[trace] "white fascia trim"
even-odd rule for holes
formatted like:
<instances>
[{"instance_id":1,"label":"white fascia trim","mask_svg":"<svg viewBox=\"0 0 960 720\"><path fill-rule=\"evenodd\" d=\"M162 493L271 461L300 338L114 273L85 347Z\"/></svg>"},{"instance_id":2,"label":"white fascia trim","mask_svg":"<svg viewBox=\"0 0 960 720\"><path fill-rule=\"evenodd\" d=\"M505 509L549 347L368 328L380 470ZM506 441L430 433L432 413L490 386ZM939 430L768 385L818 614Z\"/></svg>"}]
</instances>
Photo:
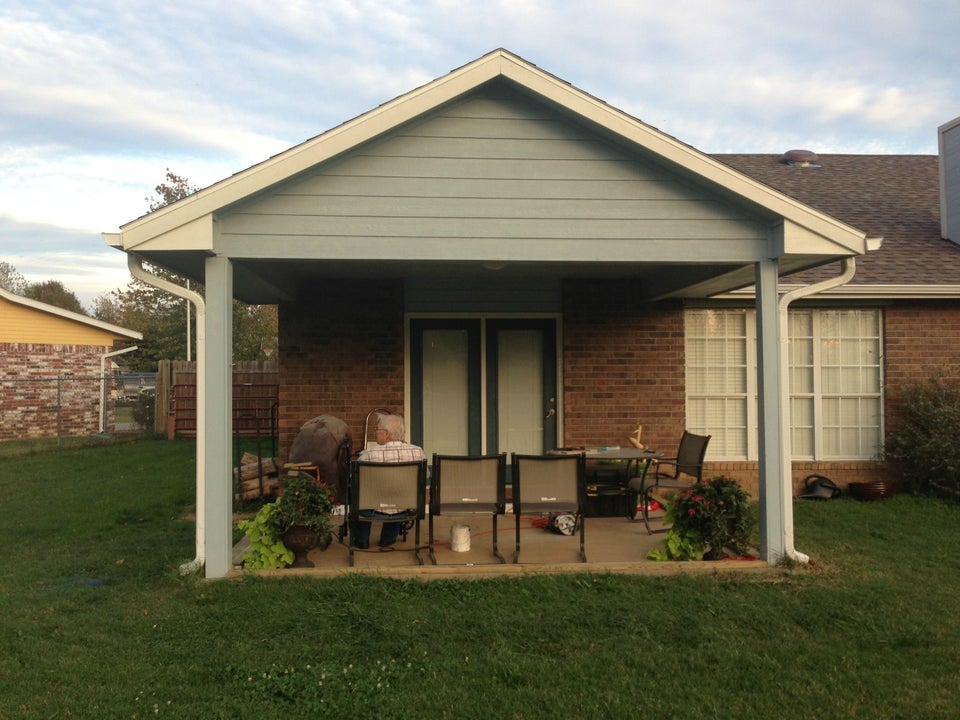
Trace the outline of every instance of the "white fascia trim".
<instances>
[{"instance_id":1,"label":"white fascia trim","mask_svg":"<svg viewBox=\"0 0 960 720\"><path fill-rule=\"evenodd\" d=\"M503 75L519 84L556 102L567 109L681 166L702 177L726 188L817 234L823 235L845 248L859 254L869 249L865 233L765 185L700 151L583 91L505 52L503 59Z\"/></svg>"},{"instance_id":2,"label":"white fascia trim","mask_svg":"<svg viewBox=\"0 0 960 720\"><path fill-rule=\"evenodd\" d=\"M505 50L499 49L322 134L177 202L123 225L122 247L128 249L203 215L215 212L250 195L318 164L501 76L518 84L678 165L818 234L855 253L866 251L865 234L833 218L778 192L542 70Z\"/></svg>"},{"instance_id":3,"label":"white fascia trim","mask_svg":"<svg viewBox=\"0 0 960 720\"><path fill-rule=\"evenodd\" d=\"M102 330L110 333L128 338L139 340L143 338L142 333L124 328L77 313L12 293L0 287L0 296L9 301L27 307Z\"/></svg>"},{"instance_id":4,"label":"white fascia trim","mask_svg":"<svg viewBox=\"0 0 960 720\"><path fill-rule=\"evenodd\" d=\"M121 226L123 249L130 249L149 239L169 231L206 214L212 214L261 190L298 174L412 119L427 111L479 86L500 74L500 62L495 52L472 63L398 97L319 135L220 181L172 204L161 208Z\"/></svg>"},{"instance_id":5,"label":"white fascia trim","mask_svg":"<svg viewBox=\"0 0 960 720\"><path fill-rule=\"evenodd\" d=\"M866 300L899 299L960 299L960 285L943 285L846 285L822 292L816 293L814 297L826 299L862 299ZM736 299L741 300L754 297L754 288L750 287L712 296L711 299ZM789 292L804 286L797 284L781 284L778 289L782 292Z\"/></svg>"}]
</instances>

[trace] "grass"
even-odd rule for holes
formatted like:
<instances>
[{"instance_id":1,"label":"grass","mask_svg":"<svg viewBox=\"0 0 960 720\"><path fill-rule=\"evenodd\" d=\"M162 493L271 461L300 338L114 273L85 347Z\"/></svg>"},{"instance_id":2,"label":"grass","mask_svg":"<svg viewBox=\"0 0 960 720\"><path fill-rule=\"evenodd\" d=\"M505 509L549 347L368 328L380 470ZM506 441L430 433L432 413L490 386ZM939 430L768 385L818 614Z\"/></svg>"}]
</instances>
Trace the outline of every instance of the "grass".
<instances>
[{"instance_id":1,"label":"grass","mask_svg":"<svg viewBox=\"0 0 960 720\"><path fill-rule=\"evenodd\" d=\"M146 439L133 443L99 439L84 447L25 452L13 444L0 444L0 533L6 554L0 566L0 718L309 718L333 716L399 718L536 718L552 714L615 718L953 718L960 703L960 615L955 611L960 584L960 509L930 500L901 496L879 503L799 501L796 506L797 546L815 559L809 568L782 569L766 577L630 577L605 574L426 582L352 576L325 581L301 577L214 582L178 576L177 565L193 557L193 525L182 518L193 501L193 443Z\"/></svg>"}]
</instances>

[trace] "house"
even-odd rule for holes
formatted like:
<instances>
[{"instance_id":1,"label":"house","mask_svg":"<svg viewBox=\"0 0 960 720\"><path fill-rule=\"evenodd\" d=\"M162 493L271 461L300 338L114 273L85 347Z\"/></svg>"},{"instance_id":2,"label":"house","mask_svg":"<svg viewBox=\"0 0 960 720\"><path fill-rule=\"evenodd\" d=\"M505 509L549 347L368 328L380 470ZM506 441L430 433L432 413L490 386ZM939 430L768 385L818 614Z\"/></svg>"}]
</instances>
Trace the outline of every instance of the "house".
<instances>
[{"instance_id":1,"label":"house","mask_svg":"<svg viewBox=\"0 0 960 720\"><path fill-rule=\"evenodd\" d=\"M846 158L825 158L820 168L785 166L771 156L708 156L501 49L221 182L104 235L107 243L126 252L132 272L146 280L143 259L205 283L206 298L194 298L205 334L198 495L197 559L211 578L227 574L230 560L230 300L279 304L281 453L304 421L322 412L342 417L359 437L369 409L386 406L404 412L412 439L430 452L540 452L560 445L623 444L639 421L648 445L673 452L684 427L712 433L710 466L736 476L760 495L763 558L805 557L793 547L792 500L795 478L811 468L842 470L851 477L882 470L876 456L882 443L884 358L890 359L887 296L845 295L858 267L898 270L870 264L891 227L834 199ZM905 340L937 302L921 295L897 298L897 337ZM792 438L801 467L793 468L788 450ZM953 246L935 249L956 262ZM918 175L937 159L920 158ZM908 228L892 244L911 241Z\"/></svg>"},{"instance_id":2,"label":"house","mask_svg":"<svg viewBox=\"0 0 960 720\"><path fill-rule=\"evenodd\" d=\"M92 434L103 428L103 374L112 370L111 356L116 356L115 343L143 339L140 333L44 303L20 296L0 288L0 440Z\"/></svg>"},{"instance_id":3,"label":"house","mask_svg":"<svg viewBox=\"0 0 960 720\"><path fill-rule=\"evenodd\" d=\"M847 284L818 294L793 308L790 329L793 480L796 487L811 473L822 473L843 483L890 477L891 469L881 462L884 437L896 426L902 388L944 372L956 375L960 318L960 246L941 235L940 206L941 167L937 156L901 155L820 155L813 164L791 165L772 155L717 155L713 157L803 202L883 240L882 248L857 259L857 272ZM781 289L785 291L823 278L825 269L821 268L782 278ZM728 308L732 298L749 303L748 293L736 292L713 297L713 309ZM741 467L733 463L729 472L739 474ZM834 324L827 331L823 322Z\"/></svg>"}]
</instances>

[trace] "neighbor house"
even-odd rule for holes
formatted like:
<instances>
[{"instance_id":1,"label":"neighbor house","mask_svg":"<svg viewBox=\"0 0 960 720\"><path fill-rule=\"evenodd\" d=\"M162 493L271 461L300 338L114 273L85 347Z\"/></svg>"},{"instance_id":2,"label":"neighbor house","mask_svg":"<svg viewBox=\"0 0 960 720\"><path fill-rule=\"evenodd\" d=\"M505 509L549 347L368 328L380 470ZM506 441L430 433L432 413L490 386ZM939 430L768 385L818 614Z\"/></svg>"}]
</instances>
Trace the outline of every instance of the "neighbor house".
<instances>
[{"instance_id":1,"label":"neighbor house","mask_svg":"<svg viewBox=\"0 0 960 720\"><path fill-rule=\"evenodd\" d=\"M51 305L20 296L0 288L0 440L92 434L101 429L102 374L112 373L116 342L129 344L143 337L140 333L107 323Z\"/></svg>"},{"instance_id":2,"label":"neighbor house","mask_svg":"<svg viewBox=\"0 0 960 720\"><path fill-rule=\"evenodd\" d=\"M230 567L230 301L279 304L281 454L304 421L323 412L342 417L359 439L371 408L390 407L406 415L412 440L431 453L540 452L562 445L622 445L639 422L647 444L671 453L685 427L711 434L710 467L738 478L760 496L763 558L804 557L793 548L792 499L795 484L806 472L827 471L840 482L885 471L878 458L883 443L886 383L918 376L951 357L943 330L960 320L954 307L960 251L938 235L938 209L928 201L937 181L936 158L907 158L909 178L875 158L780 156L708 156L503 50L498 50L336 128L105 236L108 243L127 252L133 273L144 276L143 259L205 283L206 299L196 298L204 332L196 564L205 564L207 577L225 576ZM933 276L910 275L922 264Z\"/></svg>"}]
</instances>

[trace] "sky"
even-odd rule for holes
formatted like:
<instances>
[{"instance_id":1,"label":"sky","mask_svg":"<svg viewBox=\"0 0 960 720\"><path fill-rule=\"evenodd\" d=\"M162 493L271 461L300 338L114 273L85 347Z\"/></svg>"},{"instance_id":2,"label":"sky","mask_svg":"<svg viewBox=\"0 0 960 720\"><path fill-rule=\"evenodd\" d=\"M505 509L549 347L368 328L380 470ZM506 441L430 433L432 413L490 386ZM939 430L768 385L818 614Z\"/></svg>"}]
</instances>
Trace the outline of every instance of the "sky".
<instances>
[{"instance_id":1,"label":"sky","mask_svg":"<svg viewBox=\"0 0 960 720\"><path fill-rule=\"evenodd\" d=\"M957 72L960 4L953 0L539 0L168 0L148 3L137 0L5 0L0 7L0 256L29 281L59 280L89 308L96 297L127 285L126 255L105 245L101 236L145 213L168 169L202 188L319 134L500 47L704 152L778 153L799 147L819 153L937 154L937 127L960 116L960 76Z\"/></svg>"}]
</instances>

